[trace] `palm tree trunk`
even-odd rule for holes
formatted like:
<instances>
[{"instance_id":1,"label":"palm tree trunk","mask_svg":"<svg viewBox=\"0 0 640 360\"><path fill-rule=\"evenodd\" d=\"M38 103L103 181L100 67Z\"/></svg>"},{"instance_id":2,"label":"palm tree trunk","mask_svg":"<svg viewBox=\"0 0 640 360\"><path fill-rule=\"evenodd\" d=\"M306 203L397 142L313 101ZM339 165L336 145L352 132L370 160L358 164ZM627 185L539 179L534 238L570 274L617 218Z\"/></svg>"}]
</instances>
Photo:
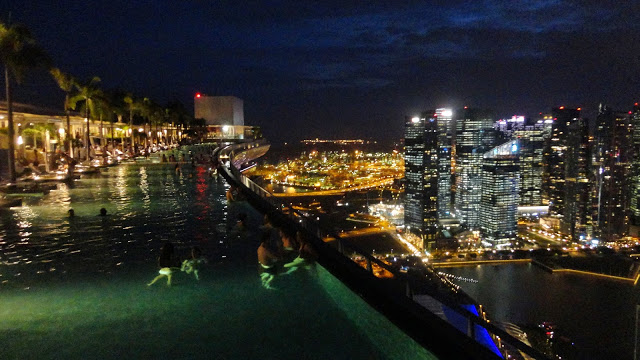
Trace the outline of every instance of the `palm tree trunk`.
<instances>
[{"instance_id":1,"label":"palm tree trunk","mask_svg":"<svg viewBox=\"0 0 640 360\"><path fill-rule=\"evenodd\" d=\"M130 143L131 151L131 152L134 156L133 152L135 147L134 146L134 140L133 121L133 109L130 109L130 119L129 124L130 132L131 140L130 138L131 144ZM123 144L123 152L124 150L124 142Z\"/></svg>"},{"instance_id":2,"label":"palm tree trunk","mask_svg":"<svg viewBox=\"0 0 640 360\"><path fill-rule=\"evenodd\" d=\"M104 153L105 141L103 133L103 125L102 112L100 115L100 139L101 143L100 144L103 149L103 155Z\"/></svg>"},{"instance_id":3,"label":"palm tree trunk","mask_svg":"<svg viewBox=\"0 0 640 360\"><path fill-rule=\"evenodd\" d=\"M73 154L72 135L70 123L70 119L69 104L68 106L69 100L69 94L67 91L65 98L65 108L67 124L66 125L67 129L65 130L67 131L66 138L66 149L68 152L70 157L73 158Z\"/></svg>"},{"instance_id":4,"label":"palm tree trunk","mask_svg":"<svg viewBox=\"0 0 640 360\"><path fill-rule=\"evenodd\" d=\"M10 81L8 66L5 66L5 73L6 95L7 105L8 127L8 143L9 152L8 156L9 174L10 182L15 184L16 180L15 157L15 148L14 131L13 116L12 97Z\"/></svg>"},{"instance_id":5,"label":"palm tree trunk","mask_svg":"<svg viewBox=\"0 0 640 360\"><path fill-rule=\"evenodd\" d=\"M86 160L89 161L90 159L90 134L89 113L89 99L85 99L85 120L87 124L86 127L86 146L85 144L86 152Z\"/></svg>"},{"instance_id":6,"label":"palm tree trunk","mask_svg":"<svg viewBox=\"0 0 640 360\"><path fill-rule=\"evenodd\" d=\"M111 125L111 141L112 153L115 148L114 135L114 123L112 120Z\"/></svg>"},{"instance_id":7,"label":"palm tree trunk","mask_svg":"<svg viewBox=\"0 0 640 360\"><path fill-rule=\"evenodd\" d=\"M144 127L145 129L145 145L146 149L144 150L148 150L150 144L149 140L149 136L150 136L149 132L151 132L151 126L149 123L149 131L146 130L147 126L148 120L147 120ZM148 154L147 155L148 157Z\"/></svg>"}]
</instances>

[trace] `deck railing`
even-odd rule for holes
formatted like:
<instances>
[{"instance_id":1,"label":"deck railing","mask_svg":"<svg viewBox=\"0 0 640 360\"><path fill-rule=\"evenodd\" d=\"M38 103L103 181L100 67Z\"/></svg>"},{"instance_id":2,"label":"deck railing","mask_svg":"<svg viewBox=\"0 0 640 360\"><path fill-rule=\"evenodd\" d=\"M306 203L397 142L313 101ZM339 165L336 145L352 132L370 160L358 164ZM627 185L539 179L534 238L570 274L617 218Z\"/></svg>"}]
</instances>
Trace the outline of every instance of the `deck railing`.
<instances>
[{"instance_id":1,"label":"deck railing","mask_svg":"<svg viewBox=\"0 0 640 360\"><path fill-rule=\"evenodd\" d=\"M464 307L460 301L451 296L451 291L455 291L455 286L447 279L436 274L441 285L448 287L445 291L434 288L434 282L423 277L410 276L389 265L341 236L332 229L321 226L317 219L294 209L252 181L239 170L243 165L266 153L270 145L264 140L255 142L230 145L216 150L215 154L219 160L223 177L233 185L241 188L247 199L255 208L303 231L307 237L315 246L320 254L319 262L334 275L423 346L440 357L451 358L490 359L507 358L509 354L538 359L549 359L544 354L511 335L485 318L482 312L478 315ZM427 294L444 308L449 309L457 314L466 321L466 331L461 331L452 324L414 301L414 296L419 293L425 294L425 289ZM478 341L479 332L489 333L495 345L493 351ZM374 273L374 269L387 272L392 280L381 278ZM354 262L354 257L361 259L361 265ZM495 354L496 347L499 348L500 355Z\"/></svg>"}]
</instances>

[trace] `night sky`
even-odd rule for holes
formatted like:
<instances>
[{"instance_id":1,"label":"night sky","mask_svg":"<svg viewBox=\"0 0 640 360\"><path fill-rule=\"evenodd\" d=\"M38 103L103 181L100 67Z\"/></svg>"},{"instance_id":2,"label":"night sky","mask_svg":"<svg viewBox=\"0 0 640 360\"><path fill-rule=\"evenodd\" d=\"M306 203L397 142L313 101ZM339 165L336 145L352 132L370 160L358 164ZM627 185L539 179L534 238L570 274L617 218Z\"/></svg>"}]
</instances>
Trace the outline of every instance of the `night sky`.
<instances>
[{"instance_id":1,"label":"night sky","mask_svg":"<svg viewBox=\"0 0 640 360\"><path fill-rule=\"evenodd\" d=\"M104 88L121 88L163 103L176 98L193 108L193 94L233 95L244 99L246 125L260 125L271 141L290 141L306 138L402 138L405 115L436 107L464 105L494 109L499 116L534 115L560 105L582 107L590 117L600 101L624 111L640 98L640 1L487 0L461 1L368 1L355 6L349 1L160 1L1 1L0 18L27 25L60 68L80 78L100 76ZM63 94L43 72L28 77L17 91L17 101L62 108Z\"/></svg>"}]
</instances>

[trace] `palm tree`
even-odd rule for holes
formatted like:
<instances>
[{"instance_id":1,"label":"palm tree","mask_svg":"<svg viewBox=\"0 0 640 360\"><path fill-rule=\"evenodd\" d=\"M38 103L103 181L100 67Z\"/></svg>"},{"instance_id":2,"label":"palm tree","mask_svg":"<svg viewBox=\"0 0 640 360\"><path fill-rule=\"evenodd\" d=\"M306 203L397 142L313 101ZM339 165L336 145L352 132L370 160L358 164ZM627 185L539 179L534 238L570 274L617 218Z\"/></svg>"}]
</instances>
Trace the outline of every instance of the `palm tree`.
<instances>
[{"instance_id":1,"label":"palm tree","mask_svg":"<svg viewBox=\"0 0 640 360\"><path fill-rule=\"evenodd\" d=\"M182 133L184 131L184 127L189 124L193 121L193 117L186 108L180 101L175 100L168 103L166 109L167 117L169 122L173 125L180 128ZM177 137L177 133L173 135Z\"/></svg>"},{"instance_id":2,"label":"palm tree","mask_svg":"<svg viewBox=\"0 0 640 360\"><path fill-rule=\"evenodd\" d=\"M97 114L97 109L96 104L99 100L98 98L102 96L102 91L96 86L100 81L100 77L95 77L83 83L75 85L76 89L76 94L69 99L71 108L75 110L79 102L83 102L85 113L85 120L87 124L85 141L86 155L86 161L90 160L90 126L89 122L92 114Z\"/></svg>"},{"instance_id":3,"label":"palm tree","mask_svg":"<svg viewBox=\"0 0 640 360\"><path fill-rule=\"evenodd\" d=\"M94 97L92 101L95 103L96 113L98 115L100 122L100 143L101 147L105 148L105 142L103 128L103 119L109 119L113 117L111 106L111 102L108 96L102 91L99 95Z\"/></svg>"},{"instance_id":4,"label":"palm tree","mask_svg":"<svg viewBox=\"0 0 640 360\"><path fill-rule=\"evenodd\" d=\"M70 108L69 104L70 94L72 90L73 90L77 83L76 79L72 76L68 74L64 73L58 68L54 68L49 71L58 85L65 93L64 108L65 110L67 123L66 124L66 128L65 149L69 152L69 156L73 158L73 148L71 140L72 135L70 123Z\"/></svg>"},{"instance_id":5,"label":"palm tree","mask_svg":"<svg viewBox=\"0 0 640 360\"><path fill-rule=\"evenodd\" d=\"M48 66L50 62L49 58L45 52L37 43L29 30L24 26L15 24L10 26L6 24L0 23L0 60L5 66L5 81L7 108L8 126L9 152L8 157L10 182L14 183L16 181L15 160L15 142L14 138L15 134L13 120L13 110L11 81L12 79L20 84L25 73L29 69L43 65Z\"/></svg>"},{"instance_id":6,"label":"palm tree","mask_svg":"<svg viewBox=\"0 0 640 360\"><path fill-rule=\"evenodd\" d=\"M109 100L110 105L111 115L109 116L111 137L111 145L113 149L115 149L115 145L114 122L122 122L123 117L127 114L128 110L128 105L124 101L124 97L123 93L117 90L112 90L106 93ZM124 141L121 141L123 148L124 152Z\"/></svg>"},{"instance_id":7,"label":"palm tree","mask_svg":"<svg viewBox=\"0 0 640 360\"><path fill-rule=\"evenodd\" d=\"M135 132L133 130L133 120L134 112L140 112L143 108L143 102L135 98L132 94L127 94L123 99L127 105L129 112L129 125L131 132L130 137L131 135L131 146L132 152L135 147L134 140L134 136Z\"/></svg>"},{"instance_id":8,"label":"palm tree","mask_svg":"<svg viewBox=\"0 0 640 360\"><path fill-rule=\"evenodd\" d=\"M163 121L164 117L164 109L163 109L149 98L144 98L142 104L142 114L145 119L145 130L147 137L146 147L149 147L150 143L153 139L149 133L153 134L155 132L155 137L157 140L157 125ZM156 131L152 131L152 127L154 124L156 128ZM148 133L146 129L146 124L148 124L149 128Z\"/></svg>"}]
</instances>

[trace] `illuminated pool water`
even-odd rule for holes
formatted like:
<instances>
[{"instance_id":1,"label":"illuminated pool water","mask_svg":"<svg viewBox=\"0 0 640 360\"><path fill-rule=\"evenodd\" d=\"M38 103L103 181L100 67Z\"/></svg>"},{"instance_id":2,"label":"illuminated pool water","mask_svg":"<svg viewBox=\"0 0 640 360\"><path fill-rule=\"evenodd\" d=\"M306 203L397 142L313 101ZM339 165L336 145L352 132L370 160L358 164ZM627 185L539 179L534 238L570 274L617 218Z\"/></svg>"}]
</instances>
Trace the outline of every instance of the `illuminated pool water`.
<instances>
[{"instance_id":1,"label":"illuminated pool water","mask_svg":"<svg viewBox=\"0 0 640 360\"><path fill-rule=\"evenodd\" d=\"M205 169L184 166L182 175L176 175L172 165L146 163L125 165L108 169L102 175L76 181L73 186L59 185L59 189L43 197L26 198L24 207L0 211L0 359L120 359L125 358L190 359L344 359L433 358L353 294L321 267L276 278L274 285L279 289L272 292L261 287L256 265L257 231L262 217L245 203L227 205L225 197L227 186L223 181L210 177ZM156 257L164 241L172 241L179 255L186 256L192 245L201 247L209 261L198 282L185 274L176 275L173 286L168 288L162 280L151 288L145 285L157 274ZM248 213L250 231L245 238L237 238L231 229L238 212ZM110 215L105 217L96 216L104 206ZM75 218L68 218L67 210L74 208Z\"/></svg>"}]
</instances>

